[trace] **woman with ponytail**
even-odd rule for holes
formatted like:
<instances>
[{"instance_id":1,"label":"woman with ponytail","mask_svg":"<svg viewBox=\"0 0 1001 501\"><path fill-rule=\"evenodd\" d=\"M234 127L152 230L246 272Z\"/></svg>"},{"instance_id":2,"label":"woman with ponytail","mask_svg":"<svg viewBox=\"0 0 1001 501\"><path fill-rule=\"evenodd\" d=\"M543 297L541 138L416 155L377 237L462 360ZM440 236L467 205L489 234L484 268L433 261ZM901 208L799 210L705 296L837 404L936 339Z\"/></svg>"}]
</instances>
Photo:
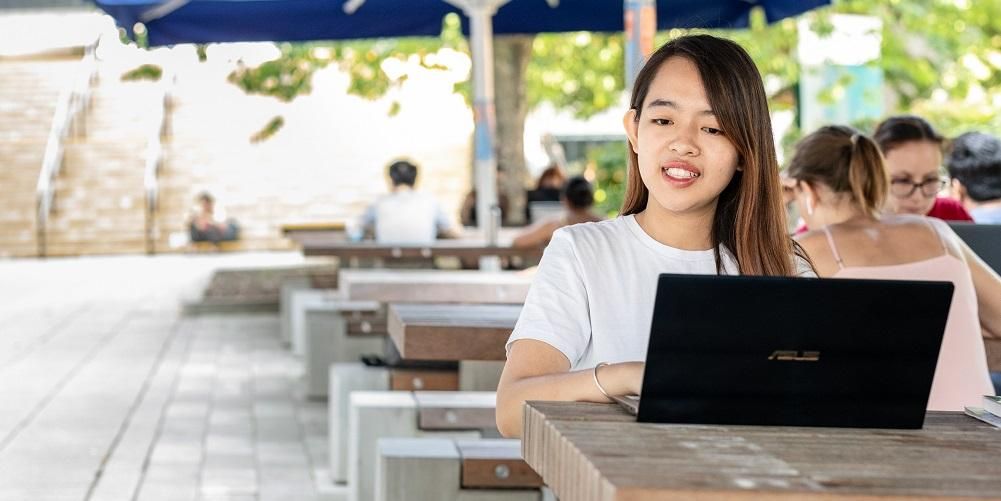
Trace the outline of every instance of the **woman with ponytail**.
<instances>
[{"instance_id":1,"label":"woman with ponytail","mask_svg":"<svg viewBox=\"0 0 1001 501\"><path fill-rule=\"evenodd\" d=\"M928 405L929 410L962 411L964 406L979 406L983 395L994 394L988 371L982 337L1001 332L1001 278L983 263L941 220L915 215L882 215L889 182L880 148L872 139L848 127L828 125L799 142L786 174L794 180L797 205L811 231L798 237L821 277L885 279L937 280L953 282L955 289Z\"/></svg>"}]
</instances>

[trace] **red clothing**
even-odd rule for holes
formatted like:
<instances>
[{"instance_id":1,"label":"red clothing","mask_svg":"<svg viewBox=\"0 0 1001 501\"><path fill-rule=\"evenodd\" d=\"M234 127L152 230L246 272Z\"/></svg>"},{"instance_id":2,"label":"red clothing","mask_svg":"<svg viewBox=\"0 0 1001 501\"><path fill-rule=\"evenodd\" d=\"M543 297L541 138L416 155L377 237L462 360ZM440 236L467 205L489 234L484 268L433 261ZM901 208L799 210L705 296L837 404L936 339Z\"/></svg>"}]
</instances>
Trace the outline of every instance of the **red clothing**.
<instances>
[{"instance_id":1,"label":"red clothing","mask_svg":"<svg viewBox=\"0 0 1001 501\"><path fill-rule=\"evenodd\" d=\"M933 217L947 221L964 221L973 222L973 218L957 200L945 197L936 198L933 206L927 214L928 217Z\"/></svg>"}]
</instances>

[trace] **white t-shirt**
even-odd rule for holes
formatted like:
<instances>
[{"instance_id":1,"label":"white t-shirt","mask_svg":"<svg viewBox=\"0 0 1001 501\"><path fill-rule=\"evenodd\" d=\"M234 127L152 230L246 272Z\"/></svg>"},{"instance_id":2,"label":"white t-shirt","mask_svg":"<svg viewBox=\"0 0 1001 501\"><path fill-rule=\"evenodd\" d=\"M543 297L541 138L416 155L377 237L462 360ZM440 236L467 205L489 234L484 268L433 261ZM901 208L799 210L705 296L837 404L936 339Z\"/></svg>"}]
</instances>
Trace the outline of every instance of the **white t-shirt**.
<instances>
[{"instance_id":1,"label":"white t-shirt","mask_svg":"<svg viewBox=\"0 0 1001 501\"><path fill-rule=\"evenodd\" d=\"M601 222L573 225L556 231L542 258L518 321L507 344L508 349L515 340L533 339L545 342L563 353L571 363L571 370L590 368L600 362L645 361L659 273L693 274L717 274L714 250L690 251L667 246L648 236L632 215ZM736 274L737 267L731 253L722 252L723 274ZM808 264L801 260L799 274L803 276L814 275ZM700 304L694 314L714 314Z\"/></svg>"},{"instance_id":2,"label":"white t-shirt","mask_svg":"<svg viewBox=\"0 0 1001 501\"><path fill-rule=\"evenodd\" d=\"M376 242L383 244L420 245L433 243L439 231L446 231L451 224L433 196L415 190L402 189L381 197L362 216L361 226L373 228Z\"/></svg>"}]
</instances>

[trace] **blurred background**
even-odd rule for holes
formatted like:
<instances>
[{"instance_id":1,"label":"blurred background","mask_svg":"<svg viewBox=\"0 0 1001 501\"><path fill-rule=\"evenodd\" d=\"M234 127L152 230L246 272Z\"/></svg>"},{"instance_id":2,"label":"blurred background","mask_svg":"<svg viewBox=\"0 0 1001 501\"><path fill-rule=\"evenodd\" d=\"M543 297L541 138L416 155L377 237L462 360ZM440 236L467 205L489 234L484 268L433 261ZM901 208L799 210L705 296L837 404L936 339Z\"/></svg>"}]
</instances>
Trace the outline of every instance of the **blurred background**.
<instances>
[{"instance_id":1,"label":"blurred background","mask_svg":"<svg viewBox=\"0 0 1001 501\"><path fill-rule=\"evenodd\" d=\"M444 16L439 36L298 43L213 43L152 46L142 22L123 29L90 2L66 0L18 1L0 1L0 257L160 253L190 251L186 223L199 193L208 191L241 225L241 240L232 250L289 250L279 226L288 222L350 220L386 188L385 167L393 158L408 157L422 167L417 186L437 196L449 216L458 219L463 199L472 186L473 145L469 49L458 14ZM752 10L748 29L708 31L739 41L752 55L765 76L781 159L801 135L825 123L849 123L868 131L883 115L920 113L950 137L970 129L1001 133L1001 2L837 0L831 5L767 25L762 11ZM627 99L623 75L624 41L622 33L570 32L494 37L498 188L513 204L504 224L523 224L524 192L543 169L554 163L594 181L597 210L608 217L617 213L624 186L624 139L620 123ZM654 45L694 29L658 31ZM66 138L53 145L56 128L66 128Z\"/></svg>"}]
</instances>

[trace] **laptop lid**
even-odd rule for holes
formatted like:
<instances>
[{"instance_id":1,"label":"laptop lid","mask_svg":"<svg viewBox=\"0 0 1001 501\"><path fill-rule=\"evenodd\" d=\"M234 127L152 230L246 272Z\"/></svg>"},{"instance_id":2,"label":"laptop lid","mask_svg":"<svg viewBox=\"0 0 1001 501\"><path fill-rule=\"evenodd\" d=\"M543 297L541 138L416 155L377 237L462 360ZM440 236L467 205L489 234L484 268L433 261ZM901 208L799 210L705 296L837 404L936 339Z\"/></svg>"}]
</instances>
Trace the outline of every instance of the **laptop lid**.
<instances>
[{"instance_id":1,"label":"laptop lid","mask_svg":"<svg viewBox=\"0 0 1001 501\"><path fill-rule=\"evenodd\" d=\"M639 422L897 428L921 428L953 291L952 283L936 282L770 277L730 277L662 274L659 278L638 417Z\"/></svg>"},{"instance_id":2,"label":"laptop lid","mask_svg":"<svg viewBox=\"0 0 1001 501\"><path fill-rule=\"evenodd\" d=\"M996 272L1001 273L1001 224L988 224L958 223L950 222L949 225L960 238L982 259Z\"/></svg>"}]
</instances>

